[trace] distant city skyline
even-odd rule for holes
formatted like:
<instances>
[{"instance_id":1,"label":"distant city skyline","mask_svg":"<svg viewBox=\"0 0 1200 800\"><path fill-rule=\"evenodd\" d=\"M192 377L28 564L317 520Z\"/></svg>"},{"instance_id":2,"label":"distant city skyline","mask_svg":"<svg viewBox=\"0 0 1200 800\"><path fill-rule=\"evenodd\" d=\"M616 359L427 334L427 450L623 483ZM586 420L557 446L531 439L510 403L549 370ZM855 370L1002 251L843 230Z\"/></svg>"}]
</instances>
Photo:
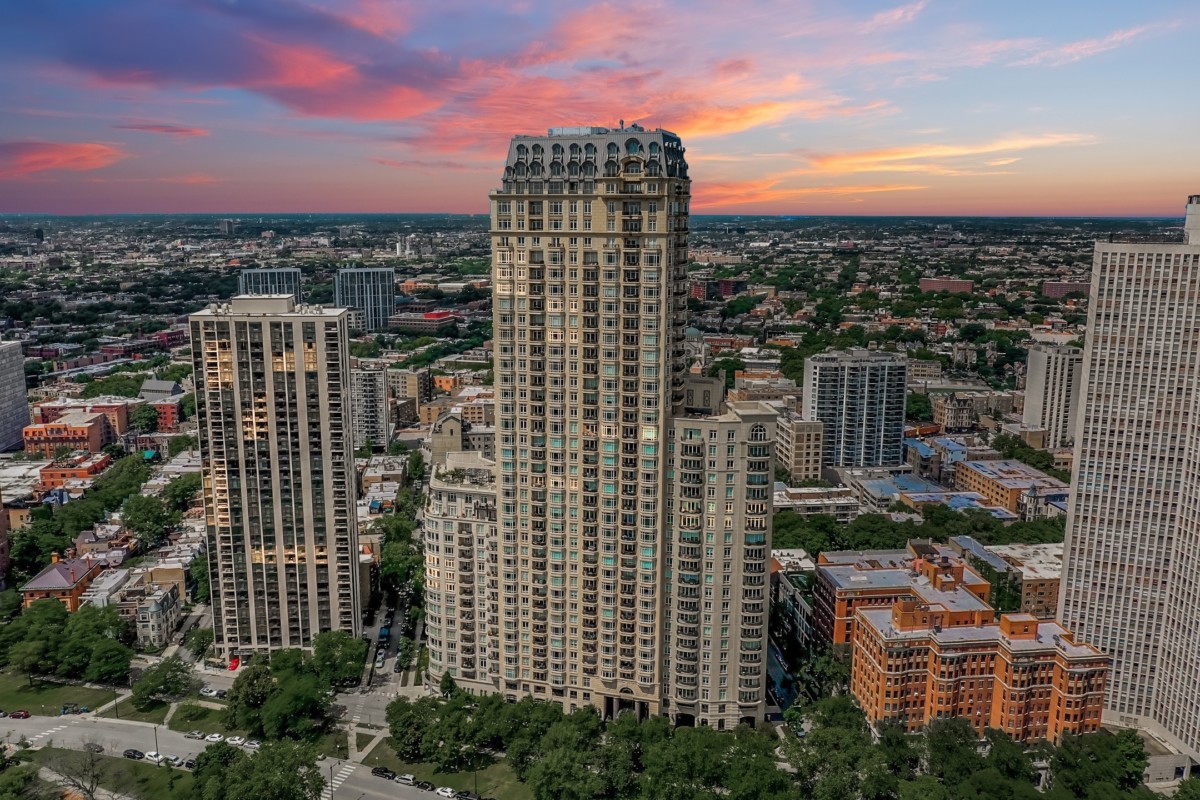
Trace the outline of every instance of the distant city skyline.
<instances>
[{"instance_id":1,"label":"distant city skyline","mask_svg":"<svg viewBox=\"0 0 1200 800\"><path fill-rule=\"evenodd\" d=\"M83 213L487 212L485 196L513 131L542 135L549 126L633 122L674 131L688 142L696 214L1178 216L1178 197L1188 194L1189 137L1200 117L1190 97L1190 48L1200 16L1185 2L965 4L948 0L797 4L760 0L729 6L664 0L653 4L452 3L420 4L382 0L257 0L94 4L73 0L49 0L9 7L0 37L0 100L7 111L0 139L0 212Z\"/></svg>"}]
</instances>

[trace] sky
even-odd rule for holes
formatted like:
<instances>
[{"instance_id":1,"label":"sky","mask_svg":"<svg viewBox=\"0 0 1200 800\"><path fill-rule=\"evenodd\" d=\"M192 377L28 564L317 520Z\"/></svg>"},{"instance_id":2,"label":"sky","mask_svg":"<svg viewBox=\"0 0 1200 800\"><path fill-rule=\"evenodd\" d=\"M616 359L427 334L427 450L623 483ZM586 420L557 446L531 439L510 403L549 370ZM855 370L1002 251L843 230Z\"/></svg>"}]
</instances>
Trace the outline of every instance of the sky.
<instances>
[{"instance_id":1,"label":"sky","mask_svg":"<svg viewBox=\"0 0 1200 800\"><path fill-rule=\"evenodd\" d=\"M1188 194L1200 193L1195 45L1200 28L1200 3L1150 0L892 0L654 0L598 3L552 0L3 0L0 30L0 213L486 212L512 135L566 125L617 125L619 120L677 132L687 148L695 213L841 215L1027 215L1180 216Z\"/></svg>"}]
</instances>

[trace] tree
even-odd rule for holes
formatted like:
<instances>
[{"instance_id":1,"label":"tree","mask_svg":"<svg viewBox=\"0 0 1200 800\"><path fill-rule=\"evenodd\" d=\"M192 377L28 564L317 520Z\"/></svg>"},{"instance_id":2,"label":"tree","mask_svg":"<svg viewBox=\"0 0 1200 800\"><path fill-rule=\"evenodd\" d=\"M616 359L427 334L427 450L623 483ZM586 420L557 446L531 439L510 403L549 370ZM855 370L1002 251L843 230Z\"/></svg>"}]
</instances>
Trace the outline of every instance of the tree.
<instances>
[{"instance_id":1,"label":"tree","mask_svg":"<svg viewBox=\"0 0 1200 800\"><path fill-rule=\"evenodd\" d=\"M1175 800L1200 800L1200 777L1190 777L1181 782L1174 796Z\"/></svg>"},{"instance_id":2,"label":"tree","mask_svg":"<svg viewBox=\"0 0 1200 800\"><path fill-rule=\"evenodd\" d=\"M193 585L192 594L193 601L199 603L208 603L210 599L210 586L209 567L207 557L197 557L192 560L188 570L188 576Z\"/></svg>"},{"instance_id":3,"label":"tree","mask_svg":"<svg viewBox=\"0 0 1200 800\"><path fill-rule=\"evenodd\" d=\"M128 647L113 639L102 639L93 646L84 676L87 681L111 684L123 684L128 677L133 653Z\"/></svg>"},{"instance_id":4,"label":"tree","mask_svg":"<svg viewBox=\"0 0 1200 800\"><path fill-rule=\"evenodd\" d=\"M918 421L925 421L933 419L933 409L931 400L927 394L912 392L907 393L906 408L906 417L911 420Z\"/></svg>"},{"instance_id":5,"label":"tree","mask_svg":"<svg viewBox=\"0 0 1200 800\"><path fill-rule=\"evenodd\" d=\"M180 403L181 405L181 415L184 420L191 419L196 413L196 401L194 393L189 392L182 396Z\"/></svg>"},{"instance_id":6,"label":"tree","mask_svg":"<svg viewBox=\"0 0 1200 800\"><path fill-rule=\"evenodd\" d=\"M225 784L224 800L319 800L325 787L325 781L317 764L315 747L293 742L268 742L253 756L234 760L228 769L228 778Z\"/></svg>"},{"instance_id":7,"label":"tree","mask_svg":"<svg viewBox=\"0 0 1200 800\"><path fill-rule=\"evenodd\" d=\"M369 648L367 641L352 636L343 631L329 631L320 634L314 638L312 664L318 675L328 683L335 686L356 683L361 679L364 665Z\"/></svg>"},{"instance_id":8,"label":"tree","mask_svg":"<svg viewBox=\"0 0 1200 800\"><path fill-rule=\"evenodd\" d=\"M456 692L457 686L450 671L446 669L443 673L439 683L439 692L443 698L449 698Z\"/></svg>"},{"instance_id":9,"label":"tree","mask_svg":"<svg viewBox=\"0 0 1200 800\"><path fill-rule=\"evenodd\" d=\"M198 448L198 438L192 435L188 434L186 435L181 435L170 438L167 445L167 452L169 457L174 457L180 453Z\"/></svg>"},{"instance_id":10,"label":"tree","mask_svg":"<svg viewBox=\"0 0 1200 800\"><path fill-rule=\"evenodd\" d=\"M717 377L724 373L725 388L730 389L735 386L736 372L740 371L744 371L746 368L745 362L740 358L736 356L715 360L709 368L708 373L709 377Z\"/></svg>"},{"instance_id":11,"label":"tree","mask_svg":"<svg viewBox=\"0 0 1200 800\"><path fill-rule=\"evenodd\" d=\"M178 512L168 508L160 498L142 495L135 495L127 499L122 507L121 516L123 524L134 532L142 548L147 549L156 545L179 520Z\"/></svg>"},{"instance_id":12,"label":"tree","mask_svg":"<svg viewBox=\"0 0 1200 800\"><path fill-rule=\"evenodd\" d=\"M184 644L193 654L199 662L202 660L214 641L215 634L213 628L193 628L185 635Z\"/></svg>"},{"instance_id":13,"label":"tree","mask_svg":"<svg viewBox=\"0 0 1200 800\"><path fill-rule=\"evenodd\" d=\"M50 766L54 774L54 784L63 790L64 797L68 795L84 800L96 800L99 794L105 770L105 757L90 750L81 751L65 751L54 759Z\"/></svg>"},{"instance_id":14,"label":"tree","mask_svg":"<svg viewBox=\"0 0 1200 800\"><path fill-rule=\"evenodd\" d=\"M239 762L250 758L247 754L226 742L219 742L203 749L196 757L196 766L193 772L195 786L199 789L198 796L203 800L223 800L227 795L226 787L230 780L230 772L232 767Z\"/></svg>"},{"instance_id":15,"label":"tree","mask_svg":"<svg viewBox=\"0 0 1200 800\"><path fill-rule=\"evenodd\" d=\"M387 706L386 717L393 746L398 756L407 761L422 761L422 743L427 729L435 720L440 704L439 699L432 697L422 697L414 701L402 695ZM511 761L513 753L510 751L509 756Z\"/></svg>"},{"instance_id":16,"label":"tree","mask_svg":"<svg viewBox=\"0 0 1200 800\"><path fill-rule=\"evenodd\" d=\"M134 407L129 416L129 420L132 427L138 432L143 434L147 434L156 432L158 428L158 413L156 408L148 403Z\"/></svg>"},{"instance_id":17,"label":"tree","mask_svg":"<svg viewBox=\"0 0 1200 800\"><path fill-rule=\"evenodd\" d=\"M310 673L291 676L278 684L277 691L270 695L262 707L260 715L262 729L266 738L271 739L310 737L324 728L329 720L330 699L326 692L328 684L321 681L316 675Z\"/></svg>"},{"instance_id":18,"label":"tree","mask_svg":"<svg viewBox=\"0 0 1200 800\"><path fill-rule=\"evenodd\" d=\"M424 473L424 460L420 450L413 450L409 456L408 463L408 474L410 481L419 481L423 479Z\"/></svg>"},{"instance_id":19,"label":"tree","mask_svg":"<svg viewBox=\"0 0 1200 800\"><path fill-rule=\"evenodd\" d=\"M186 512L202 488L202 478L199 472L184 474L173 480L163 488L162 497L171 508L177 511Z\"/></svg>"},{"instance_id":20,"label":"tree","mask_svg":"<svg viewBox=\"0 0 1200 800\"><path fill-rule=\"evenodd\" d=\"M178 700L198 688L199 682L193 675L190 665L177 656L172 656L162 660L145 671L140 679L134 685L132 693L132 704L140 710L146 710L158 702Z\"/></svg>"},{"instance_id":21,"label":"tree","mask_svg":"<svg viewBox=\"0 0 1200 800\"><path fill-rule=\"evenodd\" d=\"M984 764L977 750L979 738L975 731L965 719L957 718L933 719L925 728L925 772L940 779L949 786L955 786L958 782L980 770Z\"/></svg>"},{"instance_id":22,"label":"tree","mask_svg":"<svg viewBox=\"0 0 1200 800\"><path fill-rule=\"evenodd\" d=\"M276 680L267 664L255 663L243 669L233 683L227 698L228 703L224 717L226 727L242 729L258 734L262 733L261 709L277 688Z\"/></svg>"},{"instance_id":23,"label":"tree","mask_svg":"<svg viewBox=\"0 0 1200 800\"><path fill-rule=\"evenodd\" d=\"M45 640L39 639L35 639L17 643L10 650L8 656L9 664L19 671L25 674L31 686L33 685L33 677L48 670L52 665L53 653Z\"/></svg>"}]
</instances>

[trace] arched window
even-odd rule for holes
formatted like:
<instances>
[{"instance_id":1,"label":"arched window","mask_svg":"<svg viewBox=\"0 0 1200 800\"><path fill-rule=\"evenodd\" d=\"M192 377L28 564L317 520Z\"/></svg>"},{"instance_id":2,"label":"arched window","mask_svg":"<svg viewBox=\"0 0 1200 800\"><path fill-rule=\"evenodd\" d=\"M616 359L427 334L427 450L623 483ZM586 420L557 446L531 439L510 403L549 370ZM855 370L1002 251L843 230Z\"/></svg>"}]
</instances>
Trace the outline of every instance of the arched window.
<instances>
[{"instance_id":1,"label":"arched window","mask_svg":"<svg viewBox=\"0 0 1200 800\"><path fill-rule=\"evenodd\" d=\"M554 159L561 159L563 156L563 149L561 145L556 142L552 147L552 155Z\"/></svg>"},{"instance_id":2,"label":"arched window","mask_svg":"<svg viewBox=\"0 0 1200 800\"><path fill-rule=\"evenodd\" d=\"M540 158L543 154L543 147L539 144L535 144L532 149L532 153L534 158Z\"/></svg>"},{"instance_id":3,"label":"arched window","mask_svg":"<svg viewBox=\"0 0 1200 800\"><path fill-rule=\"evenodd\" d=\"M579 159L581 152L581 147L576 143L572 143L570 146L570 155L572 159Z\"/></svg>"},{"instance_id":4,"label":"arched window","mask_svg":"<svg viewBox=\"0 0 1200 800\"><path fill-rule=\"evenodd\" d=\"M766 441L766 430L765 426L756 424L752 428L750 434L750 441L757 442L762 442Z\"/></svg>"},{"instance_id":5,"label":"arched window","mask_svg":"<svg viewBox=\"0 0 1200 800\"><path fill-rule=\"evenodd\" d=\"M522 159L526 158L528 154L528 150L526 146L521 144L517 146L517 154L518 158Z\"/></svg>"},{"instance_id":6,"label":"arched window","mask_svg":"<svg viewBox=\"0 0 1200 800\"><path fill-rule=\"evenodd\" d=\"M608 155L612 157L616 157L619 152L619 146L615 143L609 143L607 146L607 151Z\"/></svg>"},{"instance_id":7,"label":"arched window","mask_svg":"<svg viewBox=\"0 0 1200 800\"><path fill-rule=\"evenodd\" d=\"M589 143L584 146L585 157L590 158L594 158L596 155L596 149L595 144Z\"/></svg>"},{"instance_id":8,"label":"arched window","mask_svg":"<svg viewBox=\"0 0 1200 800\"><path fill-rule=\"evenodd\" d=\"M639 153L641 149L641 146L638 140L632 138L626 141L626 152L630 155L635 155Z\"/></svg>"},{"instance_id":9,"label":"arched window","mask_svg":"<svg viewBox=\"0 0 1200 800\"><path fill-rule=\"evenodd\" d=\"M660 151L660 145L656 142L651 142L649 145L649 152L652 158L658 155Z\"/></svg>"}]
</instances>

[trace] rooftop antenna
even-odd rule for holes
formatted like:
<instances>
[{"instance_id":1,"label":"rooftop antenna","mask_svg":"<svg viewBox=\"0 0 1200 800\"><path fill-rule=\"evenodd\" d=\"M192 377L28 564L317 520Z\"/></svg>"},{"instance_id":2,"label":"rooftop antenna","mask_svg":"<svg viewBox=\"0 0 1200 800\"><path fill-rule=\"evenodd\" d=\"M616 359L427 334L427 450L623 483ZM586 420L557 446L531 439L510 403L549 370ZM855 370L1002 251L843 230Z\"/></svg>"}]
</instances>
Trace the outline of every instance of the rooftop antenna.
<instances>
[{"instance_id":1,"label":"rooftop antenna","mask_svg":"<svg viewBox=\"0 0 1200 800\"><path fill-rule=\"evenodd\" d=\"M619 129L624 131L625 127L625 122L622 118L619 121Z\"/></svg>"}]
</instances>

